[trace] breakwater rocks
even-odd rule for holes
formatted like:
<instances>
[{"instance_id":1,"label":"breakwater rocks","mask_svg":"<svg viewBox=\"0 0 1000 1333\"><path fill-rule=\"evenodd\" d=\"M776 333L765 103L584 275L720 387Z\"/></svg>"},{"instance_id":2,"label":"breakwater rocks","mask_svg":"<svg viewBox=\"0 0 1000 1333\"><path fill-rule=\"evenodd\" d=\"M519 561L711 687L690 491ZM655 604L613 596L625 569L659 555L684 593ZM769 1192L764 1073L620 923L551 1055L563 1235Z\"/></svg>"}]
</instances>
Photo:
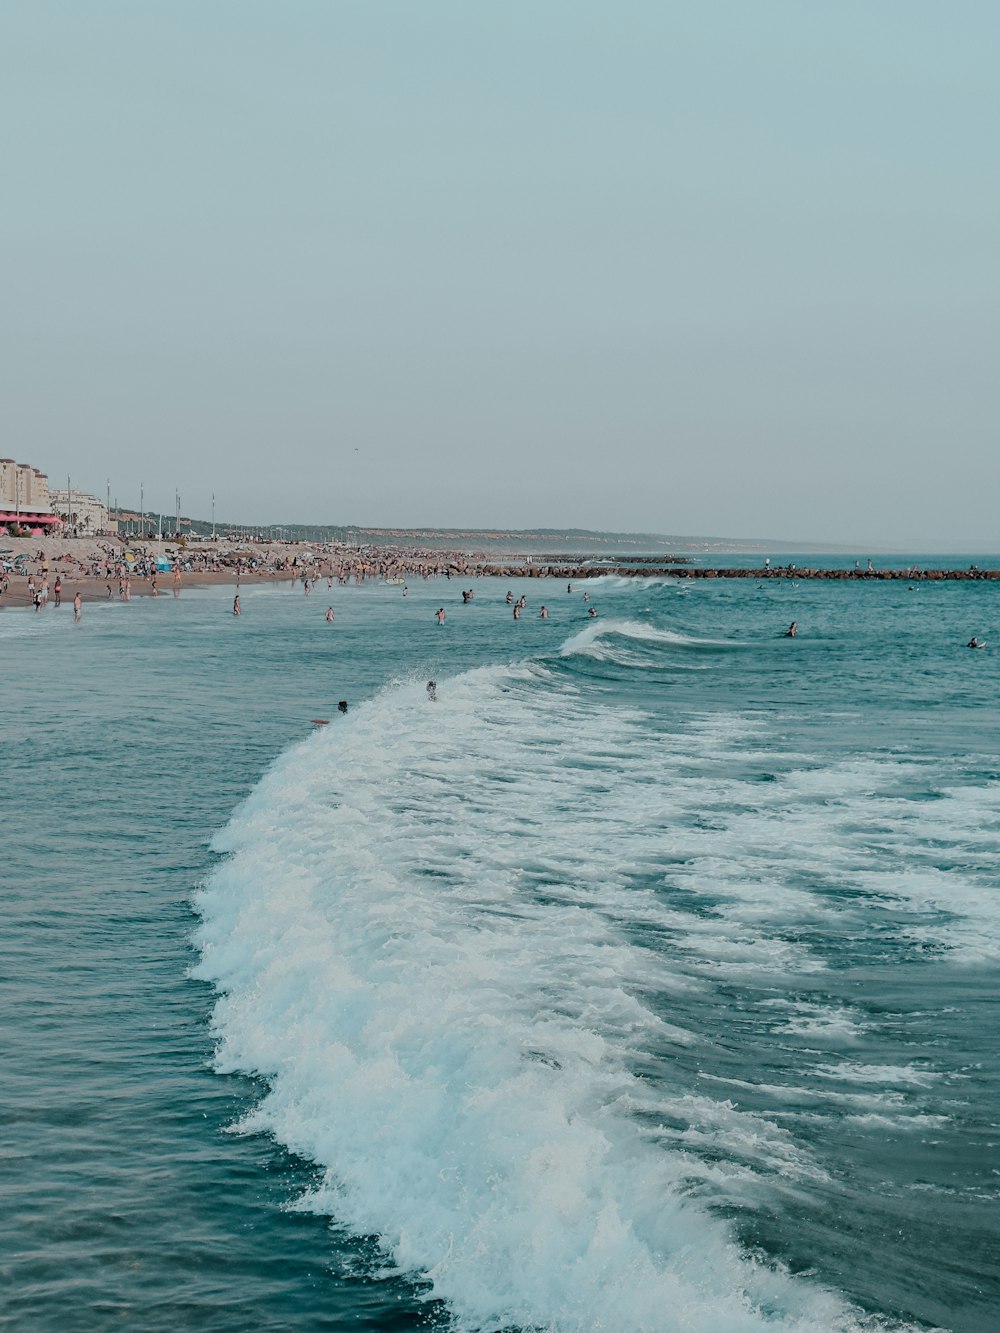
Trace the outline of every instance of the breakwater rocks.
<instances>
[{"instance_id":1,"label":"breakwater rocks","mask_svg":"<svg viewBox=\"0 0 1000 1333\"><path fill-rule=\"evenodd\" d=\"M638 566L632 562L612 565L532 564L487 563L479 566L479 573L490 576L556 578L574 582L610 575L630 578L653 577L668 577L672 579L813 580L893 581L909 582L1000 580L1000 569L983 570L974 566L967 569L844 569L802 568L791 566L774 568L702 567L675 564Z\"/></svg>"}]
</instances>

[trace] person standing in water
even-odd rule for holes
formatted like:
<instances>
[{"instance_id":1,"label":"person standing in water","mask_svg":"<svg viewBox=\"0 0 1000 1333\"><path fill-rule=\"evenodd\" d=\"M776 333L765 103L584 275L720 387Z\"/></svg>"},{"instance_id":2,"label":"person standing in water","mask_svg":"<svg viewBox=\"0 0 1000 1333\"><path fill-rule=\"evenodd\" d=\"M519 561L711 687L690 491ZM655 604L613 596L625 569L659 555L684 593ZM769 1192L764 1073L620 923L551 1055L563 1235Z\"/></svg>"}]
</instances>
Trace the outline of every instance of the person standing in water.
<instances>
[{"instance_id":1,"label":"person standing in water","mask_svg":"<svg viewBox=\"0 0 1000 1333\"><path fill-rule=\"evenodd\" d=\"M542 605L540 609L540 618L545 619L549 618L549 613L546 606Z\"/></svg>"},{"instance_id":2,"label":"person standing in water","mask_svg":"<svg viewBox=\"0 0 1000 1333\"><path fill-rule=\"evenodd\" d=\"M81 619L82 609L82 598L80 593L78 590L74 597L73 603L74 611L74 622L79 623Z\"/></svg>"},{"instance_id":3,"label":"person standing in water","mask_svg":"<svg viewBox=\"0 0 1000 1333\"><path fill-rule=\"evenodd\" d=\"M232 612L234 616L241 616L241 611L240 596L238 592L234 597Z\"/></svg>"},{"instance_id":4,"label":"person standing in water","mask_svg":"<svg viewBox=\"0 0 1000 1333\"><path fill-rule=\"evenodd\" d=\"M445 623L446 615L444 608L443 607L438 609L436 613L436 618L438 623L441 624Z\"/></svg>"},{"instance_id":5,"label":"person standing in water","mask_svg":"<svg viewBox=\"0 0 1000 1333\"><path fill-rule=\"evenodd\" d=\"M334 611L332 606L328 606L325 617L327 623L333 623L335 617L334 615Z\"/></svg>"},{"instance_id":6,"label":"person standing in water","mask_svg":"<svg viewBox=\"0 0 1000 1333\"><path fill-rule=\"evenodd\" d=\"M785 633L785 637L797 637L797 621L793 621Z\"/></svg>"}]
</instances>

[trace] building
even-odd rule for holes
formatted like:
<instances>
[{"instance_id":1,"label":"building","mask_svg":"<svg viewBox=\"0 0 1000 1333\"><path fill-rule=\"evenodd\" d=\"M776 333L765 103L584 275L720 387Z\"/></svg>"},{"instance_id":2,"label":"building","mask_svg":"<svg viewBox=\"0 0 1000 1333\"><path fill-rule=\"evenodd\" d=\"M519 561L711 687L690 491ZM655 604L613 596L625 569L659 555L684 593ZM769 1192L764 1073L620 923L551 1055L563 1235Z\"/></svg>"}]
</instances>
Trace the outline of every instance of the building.
<instances>
[{"instance_id":1,"label":"building","mask_svg":"<svg viewBox=\"0 0 1000 1333\"><path fill-rule=\"evenodd\" d=\"M70 490L50 490L49 495L52 510L64 521L67 534L79 536L109 532L108 510L105 502L94 496L74 489Z\"/></svg>"},{"instance_id":2,"label":"building","mask_svg":"<svg viewBox=\"0 0 1000 1333\"><path fill-rule=\"evenodd\" d=\"M0 526L4 529L16 525L39 533L61 525L62 519L51 510L47 476L34 467L6 458L0 460Z\"/></svg>"}]
</instances>

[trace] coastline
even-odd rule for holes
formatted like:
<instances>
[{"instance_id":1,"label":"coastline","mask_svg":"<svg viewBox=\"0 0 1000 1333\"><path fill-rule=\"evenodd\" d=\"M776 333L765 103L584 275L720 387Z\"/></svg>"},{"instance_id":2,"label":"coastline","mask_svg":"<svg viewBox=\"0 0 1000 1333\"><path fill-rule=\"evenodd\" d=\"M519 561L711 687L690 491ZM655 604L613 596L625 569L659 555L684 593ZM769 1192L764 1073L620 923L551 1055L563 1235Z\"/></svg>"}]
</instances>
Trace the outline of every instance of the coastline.
<instances>
[{"instance_id":1,"label":"coastline","mask_svg":"<svg viewBox=\"0 0 1000 1333\"><path fill-rule=\"evenodd\" d=\"M302 577L336 579L339 584L444 577L522 577L582 581L610 575L625 578L780 580L943 581L1000 580L1000 569L948 568L800 567L794 564L756 567L690 564L653 555L646 561L635 557L595 564L580 556L498 559L481 551L465 554L442 548L356 547L309 543L272 542L235 545L225 540L179 543L164 539L133 544L119 537L51 537L0 537L1 559L14 567L5 574L7 586L0 594L0 607L32 607L35 588L48 581L49 602L55 604L54 587L57 576L61 583L61 600L71 604L78 592L84 601L121 600L121 580L129 578L128 598L171 594L184 588L292 580ZM169 561L169 567L154 571L156 560Z\"/></svg>"}]
</instances>

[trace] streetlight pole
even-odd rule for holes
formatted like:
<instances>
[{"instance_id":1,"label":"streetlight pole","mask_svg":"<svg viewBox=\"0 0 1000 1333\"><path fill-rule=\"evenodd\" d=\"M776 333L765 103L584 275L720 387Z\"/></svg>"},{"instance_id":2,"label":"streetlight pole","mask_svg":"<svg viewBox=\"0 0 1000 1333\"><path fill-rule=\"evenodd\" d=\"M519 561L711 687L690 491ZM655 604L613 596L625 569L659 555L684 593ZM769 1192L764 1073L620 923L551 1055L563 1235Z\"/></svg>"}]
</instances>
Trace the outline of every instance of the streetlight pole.
<instances>
[{"instance_id":1,"label":"streetlight pole","mask_svg":"<svg viewBox=\"0 0 1000 1333\"><path fill-rule=\"evenodd\" d=\"M144 538L144 494L143 483L140 483L140 514L139 518L140 530L140 538Z\"/></svg>"},{"instance_id":2,"label":"streetlight pole","mask_svg":"<svg viewBox=\"0 0 1000 1333\"><path fill-rule=\"evenodd\" d=\"M212 497L212 539L215 540L216 533L215 522L215 494L213 490Z\"/></svg>"},{"instance_id":3,"label":"streetlight pole","mask_svg":"<svg viewBox=\"0 0 1000 1333\"><path fill-rule=\"evenodd\" d=\"M106 480L107 491L105 525L105 535L110 535L111 510L110 495L110 479Z\"/></svg>"}]
</instances>

